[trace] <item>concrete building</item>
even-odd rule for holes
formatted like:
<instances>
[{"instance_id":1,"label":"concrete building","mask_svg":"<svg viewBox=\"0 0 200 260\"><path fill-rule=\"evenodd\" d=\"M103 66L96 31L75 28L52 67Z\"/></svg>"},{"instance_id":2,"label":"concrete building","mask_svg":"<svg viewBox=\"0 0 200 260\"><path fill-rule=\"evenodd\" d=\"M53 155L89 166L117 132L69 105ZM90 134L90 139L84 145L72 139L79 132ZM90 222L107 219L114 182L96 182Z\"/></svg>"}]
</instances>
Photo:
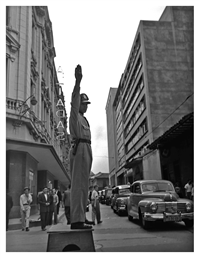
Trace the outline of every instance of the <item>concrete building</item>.
<instances>
[{"instance_id":1,"label":"concrete building","mask_svg":"<svg viewBox=\"0 0 200 260\"><path fill-rule=\"evenodd\" d=\"M116 148L116 133L115 128L116 130L115 116L115 112L113 104L114 100L117 90L117 88L110 88L110 89L106 106L106 110L107 126L107 130L108 150L108 155L109 161L108 159L109 173L109 183L111 186L115 185L116 181L116 168L117 162L116 157L117 159Z\"/></svg>"},{"instance_id":2,"label":"concrete building","mask_svg":"<svg viewBox=\"0 0 200 260\"><path fill-rule=\"evenodd\" d=\"M99 191L104 189L104 188L109 186L109 173L104 173L100 172L96 174L94 174L94 175L90 177L90 186L98 185L99 189Z\"/></svg>"},{"instance_id":3,"label":"concrete building","mask_svg":"<svg viewBox=\"0 0 200 260\"><path fill-rule=\"evenodd\" d=\"M45 186L51 188L60 186L61 190L65 189L70 181L68 170L68 152L70 144L69 136L66 131L67 127L67 114L65 108L64 96L58 79L54 61L56 55L53 38L52 26L47 7L35 6L10 6L6 8L6 187L9 191L13 199L14 205L11 212L11 218L20 217L19 198L22 193L25 186L29 186L33 197L31 215L37 211L37 195Z\"/></svg>"},{"instance_id":4,"label":"concrete building","mask_svg":"<svg viewBox=\"0 0 200 260\"><path fill-rule=\"evenodd\" d=\"M114 99L113 106L115 111L116 133L116 148L117 155L116 172L117 184L121 184L139 179L146 179L153 178L158 179L163 178L159 150L155 149L151 151L146 147L150 144L174 125L184 116L193 111L193 11L193 7L174 7L166 7L163 13L158 21L140 21L130 53ZM108 132L108 135L113 134Z\"/></svg>"}]
</instances>

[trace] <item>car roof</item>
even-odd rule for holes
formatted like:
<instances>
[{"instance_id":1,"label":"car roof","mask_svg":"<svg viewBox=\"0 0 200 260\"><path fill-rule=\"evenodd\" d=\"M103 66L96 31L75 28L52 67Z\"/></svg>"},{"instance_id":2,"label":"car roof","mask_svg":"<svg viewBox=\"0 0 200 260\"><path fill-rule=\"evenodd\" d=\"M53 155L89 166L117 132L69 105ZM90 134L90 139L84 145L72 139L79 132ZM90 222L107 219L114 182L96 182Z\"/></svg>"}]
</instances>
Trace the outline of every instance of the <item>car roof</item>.
<instances>
[{"instance_id":1,"label":"car roof","mask_svg":"<svg viewBox=\"0 0 200 260\"><path fill-rule=\"evenodd\" d=\"M130 185L119 185L113 188L113 189L117 188L122 189L126 188L130 188Z\"/></svg>"},{"instance_id":2,"label":"car roof","mask_svg":"<svg viewBox=\"0 0 200 260\"><path fill-rule=\"evenodd\" d=\"M167 180L161 180L163 179L159 180L138 180L132 183L132 185L136 183L142 183L140 184L151 183L161 183L159 182L167 183L171 183L171 182Z\"/></svg>"}]
</instances>

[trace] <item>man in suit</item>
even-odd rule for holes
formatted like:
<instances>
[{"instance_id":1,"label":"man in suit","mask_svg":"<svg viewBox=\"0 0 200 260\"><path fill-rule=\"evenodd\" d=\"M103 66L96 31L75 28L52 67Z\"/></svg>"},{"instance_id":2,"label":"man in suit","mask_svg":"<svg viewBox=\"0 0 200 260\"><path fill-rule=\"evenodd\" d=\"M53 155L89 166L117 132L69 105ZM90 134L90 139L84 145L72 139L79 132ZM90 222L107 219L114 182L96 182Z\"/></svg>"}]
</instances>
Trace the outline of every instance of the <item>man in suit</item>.
<instances>
[{"instance_id":1,"label":"man in suit","mask_svg":"<svg viewBox=\"0 0 200 260\"><path fill-rule=\"evenodd\" d=\"M48 217L50 201L50 195L48 194L48 190L46 187L43 189L43 193L39 194L38 201L40 205L40 209L41 223L41 227L44 232L46 230L46 226L48 222Z\"/></svg>"}]
</instances>

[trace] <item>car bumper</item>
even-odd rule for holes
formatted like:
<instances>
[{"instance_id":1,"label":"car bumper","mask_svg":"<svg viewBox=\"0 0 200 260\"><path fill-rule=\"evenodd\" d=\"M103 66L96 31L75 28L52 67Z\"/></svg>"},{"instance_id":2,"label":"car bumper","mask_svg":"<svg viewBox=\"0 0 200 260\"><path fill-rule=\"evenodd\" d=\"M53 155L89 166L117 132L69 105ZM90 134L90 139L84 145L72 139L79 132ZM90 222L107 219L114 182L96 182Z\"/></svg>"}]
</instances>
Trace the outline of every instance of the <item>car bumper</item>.
<instances>
[{"instance_id":1,"label":"car bumper","mask_svg":"<svg viewBox=\"0 0 200 260\"><path fill-rule=\"evenodd\" d=\"M153 213L155 214L149 213L144 213L144 220L149 221L163 220L165 222L179 222L187 219L192 220L193 220L194 216L193 212L189 213L173 213L175 214L169 213Z\"/></svg>"},{"instance_id":2,"label":"car bumper","mask_svg":"<svg viewBox=\"0 0 200 260\"><path fill-rule=\"evenodd\" d=\"M122 206L118 206L118 211L126 211L127 209L126 210L126 205L120 205Z\"/></svg>"}]
</instances>

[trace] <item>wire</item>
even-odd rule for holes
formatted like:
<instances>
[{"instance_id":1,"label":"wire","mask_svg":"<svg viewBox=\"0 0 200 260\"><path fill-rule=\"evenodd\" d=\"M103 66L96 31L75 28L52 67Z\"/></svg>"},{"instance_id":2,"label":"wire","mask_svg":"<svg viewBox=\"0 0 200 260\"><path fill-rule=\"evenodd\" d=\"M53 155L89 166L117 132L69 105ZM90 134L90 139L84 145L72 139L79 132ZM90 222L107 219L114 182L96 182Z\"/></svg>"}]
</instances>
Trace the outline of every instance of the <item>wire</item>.
<instances>
[{"instance_id":1,"label":"wire","mask_svg":"<svg viewBox=\"0 0 200 260\"><path fill-rule=\"evenodd\" d=\"M147 137L152 133L164 123L169 117L175 113L175 111L177 111L190 97L195 93L193 93L189 95L177 108L173 111L159 124L149 133L147 133L149 134L144 137L146 138Z\"/></svg>"}]
</instances>

